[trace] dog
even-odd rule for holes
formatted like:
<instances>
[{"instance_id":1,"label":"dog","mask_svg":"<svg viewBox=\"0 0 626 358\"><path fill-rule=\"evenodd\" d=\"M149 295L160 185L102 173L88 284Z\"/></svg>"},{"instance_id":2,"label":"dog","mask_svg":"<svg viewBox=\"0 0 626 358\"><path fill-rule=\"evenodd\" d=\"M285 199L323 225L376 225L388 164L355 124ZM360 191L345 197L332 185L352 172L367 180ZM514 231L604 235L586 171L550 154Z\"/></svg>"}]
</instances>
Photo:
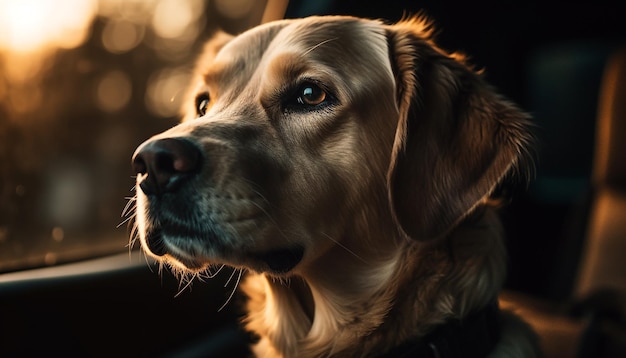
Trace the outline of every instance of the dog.
<instances>
[{"instance_id":1,"label":"dog","mask_svg":"<svg viewBox=\"0 0 626 358\"><path fill-rule=\"evenodd\" d=\"M223 264L247 272L240 286L247 299L244 326L258 338L250 349L258 357L540 357L534 333L522 319L498 308L498 295L506 275L506 251L493 193L505 182L528 179L532 164L533 135L530 116L494 90L462 54L446 52L435 43L433 23L422 15L413 15L394 23L347 16L319 16L268 22L236 36L219 33L204 47L180 124L143 142L131 159L136 176L136 234L145 253L182 275L198 275Z\"/></svg>"}]
</instances>

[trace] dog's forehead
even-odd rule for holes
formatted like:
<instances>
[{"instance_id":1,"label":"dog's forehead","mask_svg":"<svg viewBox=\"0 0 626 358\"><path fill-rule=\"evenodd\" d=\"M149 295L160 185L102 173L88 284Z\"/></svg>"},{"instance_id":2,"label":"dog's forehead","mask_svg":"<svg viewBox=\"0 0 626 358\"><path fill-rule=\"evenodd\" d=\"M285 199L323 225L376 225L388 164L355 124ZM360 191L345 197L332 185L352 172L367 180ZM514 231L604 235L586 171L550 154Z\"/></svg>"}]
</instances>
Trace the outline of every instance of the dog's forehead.
<instances>
[{"instance_id":1,"label":"dog's forehead","mask_svg":"<svg viewBox=\"0 0 626 358\"><path fill-rule=\"evenodd\" d=\"M333 67L339 64L351 64L345 67L345 71L356 70L360 65L369 65L373 63L385 63L388 59L386 34L384 25L380 21L341 16L318 16L301 19L280 20L259 26L235 37L220 50L205 75L205 81L234 88L251 81L255 74L265 71L267 66L286 53L300 59L306 59ZM242 83L234 83L233 79L239 79Z\"/></svg>"},{"instance_id":2,"label":"dog's forehead","mask_svg":"<svg viewBox=\"0 0 626 358\"><path fill-rule=\"evenodd\" d=\"M335 46L350 45L366 41L371 43L375 34L384 34L384 26L380 21L344 16L313 16L308 18L283 20L276 21L259 26L247 31L236 37L224 47L219 57L245 54L251 57L261 57L267 51L289 48L296 49L300 47L306 51L312 50L312 46L318 46L327 42L334 42L339 39L341 44Z\"/></svg>"},{"instance_id":3,"label":"dog's forehead","mask_svg":"<svg viewBox=\"0 0 626 358\"><path fill-rule=\"evenodd\" d=\"M372 44L376 42L376 34L384 34L382 24L378 21L339 16L321 16L296 20L292 22L276 35L275 41L273 41L273 46L285 46L309 52L314 52L317 47L327 45L331 47L347 49L358 46L362 49L365 44Z\"/></svg>"}]
</instances>

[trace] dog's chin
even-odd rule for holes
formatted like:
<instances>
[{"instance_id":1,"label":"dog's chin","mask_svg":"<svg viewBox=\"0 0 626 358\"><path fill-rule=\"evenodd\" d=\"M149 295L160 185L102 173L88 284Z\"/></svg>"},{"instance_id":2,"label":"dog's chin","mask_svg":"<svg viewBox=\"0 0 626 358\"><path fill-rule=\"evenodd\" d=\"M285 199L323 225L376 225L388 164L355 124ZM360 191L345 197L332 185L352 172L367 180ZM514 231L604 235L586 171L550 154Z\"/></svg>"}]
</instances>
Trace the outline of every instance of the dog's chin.
<instances>
[{"instance_id":1,"label":"dog's chin","mask_svg":"<svg viewBox=\"0 0 626 358\"><path fill-rule=\"evenodd\" d=\"M206 271L211 265L209 263L192 260L184 259L179 257L175 257L169 254L159 258L161 260L169 264L172 268L176 270L180 270L184 272L199 273Z\"/></svg>"},{"instance_id":2,"label":"dog's chin","mask_svg":"<svg viewBox=\"0 0 626 358\"><path fill-rule=\"evenodd\" d=\"M302 260L304 256L304 248L300 246L295 246L290 248L273 250L260 254L253 255L253 260L258 261L267 268L265 271L275 274L285 274L293 270Z\"/></svg>"},{"instance_id":3,"label":"dog's chin","mask_svg":"<svg viewBox=\"0 0 626 358\"><path fill-rule=\"evenodd\" d=\"M204 258L181 249L167 243L166 236L162 230L158 229L147 232L142 239L142 248L147 255L161 262L166 263L179 270L194 272L199 272L203 271L209 267L211 263Z\"/></svg>"},{"instance_id":4,"label":"dog's chin","mask_svg":"<svg viewBox=\"0 0 626 358\"><path fill-rule=\"evenodd\" d=\"M160 261L166 262L175 268L193 272L203 271L212 264L219 262L239 267L244 266L255 271L279 275L283 275L288 273L294 269L303 259L305 250L302 246L296 245L286 248L280 248L259 252L249 252L251 253L236 252L222 248L224 252L220 257L209 259L173 246L166 244L163 234L159 229L145 236L144 244L145 242L144 250L151 256Z\"/></svg>"}]
</instances>

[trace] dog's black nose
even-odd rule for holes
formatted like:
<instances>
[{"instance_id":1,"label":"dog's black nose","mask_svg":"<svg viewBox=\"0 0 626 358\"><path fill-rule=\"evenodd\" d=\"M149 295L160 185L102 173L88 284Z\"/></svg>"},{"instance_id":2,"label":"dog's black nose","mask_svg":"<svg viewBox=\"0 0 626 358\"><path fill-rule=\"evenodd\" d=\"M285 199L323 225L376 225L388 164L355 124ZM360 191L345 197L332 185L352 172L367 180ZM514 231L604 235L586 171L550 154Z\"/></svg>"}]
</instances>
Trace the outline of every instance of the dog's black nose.
<instances>
[{"instance_id":1,"label":"dog's black nose","mask_svg":"<svg viewBox=\"0 0 626 358\"><path fill-rule=\"evenodd\" d=\"M200 151L194 143L182 138L164 138L166 139L151 140L141 145L136 151L133 156L132 163L133 169L140 177L138 182L141 189L146 195L159 195L168 192L172 192L179 188L181 184L194 175L200 167L201 161L201 156Z\"/></svg>"}]
</instances>

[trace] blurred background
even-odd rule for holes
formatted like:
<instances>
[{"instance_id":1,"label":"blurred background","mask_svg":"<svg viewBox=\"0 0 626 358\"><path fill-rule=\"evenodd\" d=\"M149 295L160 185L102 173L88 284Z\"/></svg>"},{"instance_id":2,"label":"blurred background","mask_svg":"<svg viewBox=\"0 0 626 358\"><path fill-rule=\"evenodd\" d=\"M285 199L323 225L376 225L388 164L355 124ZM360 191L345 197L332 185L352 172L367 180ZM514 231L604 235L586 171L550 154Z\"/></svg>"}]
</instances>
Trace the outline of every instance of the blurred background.
<instances>
[{"instance_id":1,"label":"blurred background","mask_svg":"<svg viewBox=\"0 0 626 358\"><path fill-rule=\"evenodd\" d=\"M353 0L334 1L172 0L0 0L0 273L50 265L127 250L129 228L121 215L134 184L129 163L135 147L148 137L174 125L195 58L205 40L218 28L235 34L269 19L317 14L345 14L393 20L421 11L433 19L438 30L437 40L444 49L466 52L475 66L484 69L488 81L534 116L540 140L537 175L528 192L520 193L504 213L510 235L511 267L509 286L526 291L555 296L567 291L573 277L573 264L582 242L566 237L566 232L585 229L570 226L589 189L594 147L598 91L607 55L625 39L626 20L611 1L521 1L499 2L469 1L394 1L369 3ZM561 264L555 266L558 252L565 248L573 253ZM566 280L550 278L565 271L572 273Z\"/></svg>"}]
</instances>

